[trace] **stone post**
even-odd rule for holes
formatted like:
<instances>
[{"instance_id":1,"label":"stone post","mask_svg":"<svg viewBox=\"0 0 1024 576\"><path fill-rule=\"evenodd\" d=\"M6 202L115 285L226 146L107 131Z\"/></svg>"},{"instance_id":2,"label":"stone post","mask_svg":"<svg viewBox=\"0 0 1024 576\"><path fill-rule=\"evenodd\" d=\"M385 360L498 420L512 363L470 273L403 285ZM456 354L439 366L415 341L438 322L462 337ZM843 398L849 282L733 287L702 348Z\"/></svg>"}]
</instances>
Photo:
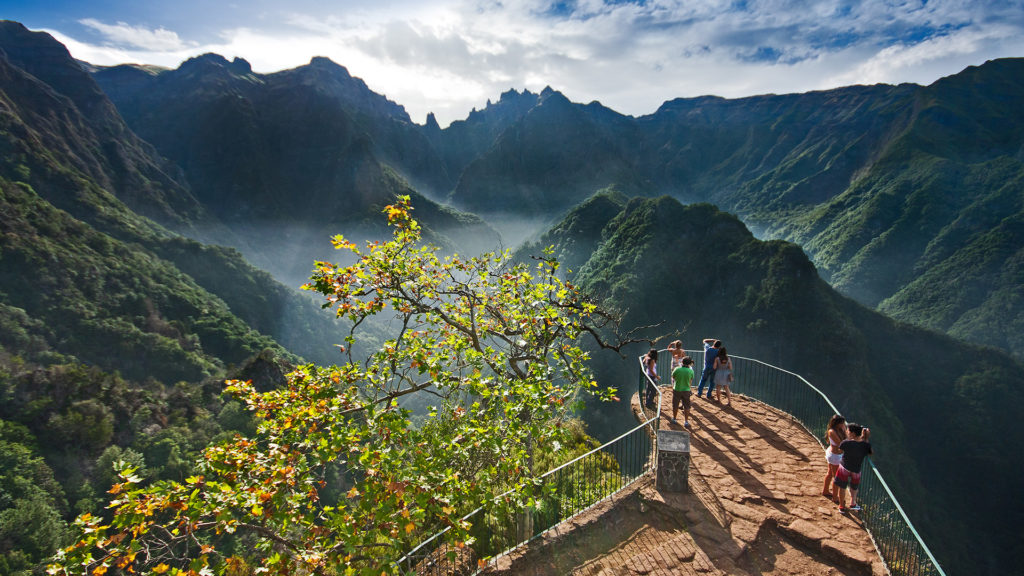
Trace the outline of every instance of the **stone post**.
<instances>
[{"instance_id":1,"label":"stone post","mask_svg":"<svg viewBox=\"0 0 1024 576\"><path fill-rule=\"evenodd\" d=\"M656 487L659 491L672 492L688 492L688 476L690 461L690 435L688 431L661 430L657 432L657 464Z\"/></svg>"}]
</instances>

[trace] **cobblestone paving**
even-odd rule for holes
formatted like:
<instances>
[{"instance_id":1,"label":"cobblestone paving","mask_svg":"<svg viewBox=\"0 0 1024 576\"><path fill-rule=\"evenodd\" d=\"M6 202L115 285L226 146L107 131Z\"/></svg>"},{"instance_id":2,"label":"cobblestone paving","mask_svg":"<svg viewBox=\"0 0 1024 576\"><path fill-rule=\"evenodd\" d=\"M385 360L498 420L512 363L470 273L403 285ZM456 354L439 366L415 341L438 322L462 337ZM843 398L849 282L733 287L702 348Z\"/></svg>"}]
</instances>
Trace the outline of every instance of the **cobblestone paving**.
<instances>
[{"instance_id":1,"label":"cobblestone paving","mask_svg":"<svg viewBox=\"0 0 1024 576\"><path fill-rule=\"evenodd\" d=\"M734 395L731 407L701 398L693 400L689 493L658 493L652 476L637 482L634 486L495 563L484 573L498 575L721 575L732 574L765 576L801 574L882 575L888 573L856 515L839 513L832 501L820 495L825 466L823 453L817 442L788 416L768 406ZM684 430L668 420L671 410L669 395L664 395L662 429ZM633 412L641 410L634 395Z\"/></svg>"}]
</instances>

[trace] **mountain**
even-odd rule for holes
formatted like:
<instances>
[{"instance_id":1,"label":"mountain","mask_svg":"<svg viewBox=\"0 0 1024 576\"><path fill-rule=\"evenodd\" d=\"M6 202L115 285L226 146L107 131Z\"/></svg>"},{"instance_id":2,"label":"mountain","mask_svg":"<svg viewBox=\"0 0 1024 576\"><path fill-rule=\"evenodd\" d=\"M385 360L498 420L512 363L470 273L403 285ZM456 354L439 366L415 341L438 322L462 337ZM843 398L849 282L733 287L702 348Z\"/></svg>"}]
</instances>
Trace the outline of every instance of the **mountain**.
<instances>
[{"instance_id":1,"label":"mountain","mask_svg":"<svg viewBox=\"0 0 1024 576\"><path fill-rule=\"evenodd\" d=\"M519 120L502 131L490 148L465 167L450 199L457 206L484 214L510 212L531 216L563 212L601 189L616 187L634 195L646 192L645 182L636 173L629 159L632 155L633 126L630 119L595 103L584 107L571 103L564 95L548 88L541 93L536 104Z\"/></svg>"},{"instance_id":2,"label":"mountain","mask_svg":"<svg viewBox=\"0 0 1024 576\"><path fill-rule=\"evenodd\" d=\"M176 233L219 224L175 177L177 170L129 130L96 84L55 40L10 22L0 22L0 243L0 463L0 574L40 574L40 565L63 541L66 522L81 512L102 513L103 495L113 481L111 463L119 458L138 464L144 477L184 478L195 455L213 439L251 426L245 409L221 396L225 377L251 377L262 387L280 383L282 366L299 362L299 354L326 364L334 358L342 327L312 301L249 265L236 250L200 244Z\"/></svg>"},{"instance_id":3,"label":"mountain","mask_svg":"<svg viewBox=\"0 0 1024 576\"><path fill-rule=\"evenodd\" d=\"M652 114L633 119L595 103L579 105L549 87L538 94L511 90L443 130L428 119L426 127L413 125L401 107L372 91L342 67L318 57L307 66L270 75L253 74L246 62L205 54L172 71L127 65L97 70L94 75L136 132L184 169L200 203L271 255L231 242L267 268L296 257L289 246L310 246L340 224L364 219L395 192L425 195L482 216L511 242L554 223L571 208L598 191L612 189L633 196L671 195L686 202L710 202L738 214L759 237L787 239L803 246L822 275L841 292L894 317L1024 356L1024 304L1014 295L1022 290L1018 223L1024 207L1024 133L1018 111L1024 100L1024 59L997 60L923 87L913 84L857 86L799 94L757 96L732 100L709 96L668 101ZM451 230L452 244L473 245L484 227L463 216L429 228ZM304 269L276 273L293 280ZM280 231L266 243L267 228ZM421 197L420 205L440 210Z\"/></svg>"},{"instance_id":4,"label":"mountain","mask_svg":"<svg viewBox=\"0 0 1024 576\"><path fill-rule=\"evenodd\" d=\"M492 103L488 100L486 108L472 111L465 120L457 120L441 131L432 113L428 115L425 132L439 153L449 175L460 175L469 164L488 151L505 129L517 122L539 103L540 96L527 90L521 92L511 89L501 94L498 102Z\"/></svg>"},{"instance_id":5,"label":"mountain","mask_svg":"<svg viewBox=\"0 0 1024 576\"><path fill-rule=\"evenodd\" d=\"M313 58L309 65L268 75L254 74L246 61L208 54L187 60L175 71L128 65L96 69L92 76L113 100L131 128L182 169L201 205L229 225L234 236L212 236L208 238L236 246L257 264L294 285L308 277L310 261L329 258L333 252L327 240L342 229L354 239L380 234L378 212L398 194L411 195L418 217L440 243L457 246L482 239L496 245L498 235L475 216L459 213L432 201L415 189L445 190L449 183L444 167L422 129L412 123L402 107L369 90L363 82L326 58Z\"/></svg>"},{"instance_id":6,"label":"mountain","mask_svg":"<svg viewBox=\"0 0 1024 576\"><path fill-rule=\"evenodd\" d=\"M1024 214L1024 137L1019 111L1024 104L1024 59L1002 59L971 68L930 85L856 86L803 94L769 95L729 100L710 96L669 101L653 114L636 118L617 115L597 104L577 105L547 90L527 112L494 117L489 144L481 127L474 131L485 150L466 165L451 198L455 204L481 213L562 214L591 193L611 187L632 195L668 194L686 202L709 202L738 214L759 237L785 239L802 245L824 278L846 295L897 318L975 342L996 346L1024 359L1024 306L1016 294L1023 292L1019 224ZM454 124L436 140L466 129ZM487 109L474 122L483 125Z\"/></svg>"},{"instance_id":7,"label":"mountain","mask_svg":"<svg viewBox=\"0 0 1024 576\"><path fill-rule=\"evenodd\" d=\"M32 63L33 74L0 57L0 103L5 111L0 128L0 148L6 152L0 161L0 178L4 179L8 201L17 206L8 216L22 218L33 212L32 221L52 228L48 231L24 232L38 235L41 241L91 242L105 247L126 244L126 252L149 251L145 258L164 258L172 267L180 265L205 281L205 287L246 315L245 320L272 335L283 335L286 331L277 316L281 307L308 310L299 315L305 319L316 306L241 260L239 253L223 248L199 245L130 209L134 203L142 203L169 227L193 232L196 226L220 226L183 186L154 170L160 164L176 170L129 130L89 75L82 72L63 46L46 34L28 32L20 24L3 21L0 25L0 49L5 54L41 53L47 56ZM236 273L235 281L251 290L251 297L274 302L260 310L242 298L236 288L216 277L216 271ZM24 282L21 269L16 266L4 268L14 281ZM8 295L19 299L33 295L26 285ZM297 347L303 354L319 357L321 353L304 344ZM87 117L73 98L83 101L89 109L101 111ZM47 261L46 249L28 247L43 254L26 260ZM318 329L332 329L329 322L309 331L304 338L310 340ZM53 78L65 93L39 79ZM21 223L11 224L13 229L32 228ZM21 244L21 234L7 237ZM102 262L101 271L117 263ZM99 291L97 298L116 290ZM167 287L169 280L161 280L155 283ZM96 233L107 240L93 240ZM71 268L89 269L85 264ZM180 269L171 273L181 277ZM42 312L47 308L36 302Z\"/></svg>"},{"instance_id":8,"label":"mountain","mask_svg":"<svg viewBox=\"0 0 1024 576\"><path fill-rule=\"evenodd\" d=\"M697 350L703 337L721 338L732 354L759 359L801 374L827 394L848 418L871 426L877 453L873 458L947 573L1000 574L1014 569L1024 557L1017 527L1024 516L1024 506L1005 497L1024 488L1022 480L1006 473L1005 459L998 447L1024 440L1024 434L1015 423L1024 406L1024 366L1004 354L892 320L839 294L820 278L813 264L798 246L784 241L758 241L739 219L708 204L683 205L668 197L629 200L603 195L590 199L523 254L549 244L567 261L583 261L571 280L623 310L626 327L662 323L661 332ZM595 374L609 386L635 382L637 349L623 361L595 353ZM593 429L621 427L622 410L596 403L584 412ZM744 375L737 372L736 390L742 391ZM619 211L608 218L612 205Z\"/></svg>"},{"instance_id":9,"label":"mountain","mask_svg":"<svg viewBox=\"0 0 1024 576\"><path fill-rule=\"evenodd\" d=\"M175 167L157 156L151 146L143 142L126 127L115 108L92 79L70 56L65 47L45 33L31 32L17 22L0 21L0 43L4 92L5 126L2 161L5 169L29 171L36 187L50 191L57 207L70 208L73 201L62 189L73 188L51 164L58 163L72 167L139 213L170 226L184 228L203 216L202 208L188 190L174 175ZM32 135L18 131L16 117L39 127ZM47 150L47 155L35 155L33 148ZM96 197L87 201L101 203L106 201ZM100 195L99 191L82 191L86 194Z\"/></svg>"}]
</instances>

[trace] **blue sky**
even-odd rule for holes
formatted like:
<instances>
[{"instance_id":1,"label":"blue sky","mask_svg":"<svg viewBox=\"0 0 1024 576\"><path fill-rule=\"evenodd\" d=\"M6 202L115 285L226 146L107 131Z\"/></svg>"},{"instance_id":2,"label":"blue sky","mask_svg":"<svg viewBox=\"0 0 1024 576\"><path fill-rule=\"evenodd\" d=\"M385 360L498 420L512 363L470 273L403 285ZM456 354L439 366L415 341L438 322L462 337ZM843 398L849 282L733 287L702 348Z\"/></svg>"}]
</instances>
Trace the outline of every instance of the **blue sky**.
<instances>
[{"instance_id":1,"label":"blue sky","mask_svg":"<svg viewBox=\"0 0 1024 576\"><path fill-rule=\"evenodd\" d=\"M280 1L118 0L0 0L0 18L20 21L32 30L45 30L64 43L75 57L100 65L134 62L174 67L187 58L207 51L248 60L256 72L272 72L305 64L314 56L327 56L367 82L370 88L405 106L414 120L421 123L432 110L443 127L511 88L538 91L549 85L577 102L598 101L624 114L652 114L665 100L709 94L730 97L815 90L855 84L915 82L925 84L996 57L1024 57L1024 0L976 2L957 0L794 1L780 0L378 0L372 2L299 0Z\"/></svg>"}]
</instances>

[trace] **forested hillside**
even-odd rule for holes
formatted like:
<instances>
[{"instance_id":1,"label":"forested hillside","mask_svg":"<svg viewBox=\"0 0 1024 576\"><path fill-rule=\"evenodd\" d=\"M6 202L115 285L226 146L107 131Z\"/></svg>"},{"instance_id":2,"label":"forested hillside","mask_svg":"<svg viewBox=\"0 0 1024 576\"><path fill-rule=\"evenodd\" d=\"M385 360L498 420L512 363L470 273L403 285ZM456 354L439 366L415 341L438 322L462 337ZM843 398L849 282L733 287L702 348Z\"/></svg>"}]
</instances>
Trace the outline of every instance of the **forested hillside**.
<instances>
[{"instance_id":1,"label":"forested hillside","mask_svg":"<svg viewBox=\"0 0 1024 576\"><path fill-rule=\"evenodd\" d=\"M800 373L825 392L848 418L871 425L877 450L875 460L948 573L999 574L1022 561L1018 524L1024 517L1024 508L1003 497L1024 488L1020 480L1002 472L1006 465L996 446L1024 440L1015 420L1024 408L1024 369L1009 356L897 322L841 296L823 282L800 247L784 241L758 241L737 218L707 204L684 206L674 199L629 200L603 195L590 199L542 238L564 261L580 263L572 280L628 312L625 325L663 324L666 341L680 337L688 348L699 350L703 337L721 338L732 354L760 359ZM611 385L635 381L635 360L620 364L600 356L595 359L602 382ZM616 421L600 404L588 408L602 414L605 423ZM744 374L737 374L736 390L742 390ZM985 478L985 491L975 490L979 478ZM540 247L526 246L524 254Z\"/></svg>"},{"instance_id":2,"label":"forested hillside","mask_svg":"<svg viewBox=\"0 0 1024 576\"><path fill-rule=\"evenodd\" d=\"M512 118L483 111L441 133L439 146L453 148L471 124L478 135L486 124L497 133L487 148L468 161L452 200L483 214L510 210L525 215L566 211L588 194L611 186L632 195L668 194L686 202L708 201L737 214L761 237L786 239L802 245L822 275L841 292L897 318L968 340L995 346L1024 358L1024 306L1017 294L1022 292L1020 222L1024 213L1024 136L1019 111L1024 105L1024 59L1004 59L973 68L930 85L860 86L804 94L770 95L730 100L711 96L667 101L656 113L638 118L623 117L596 104L570 104L557 92L540 96L533 108ZM519 103L526 98L513 93L507 99ZM505 95L493 108L508 108Z\"/></svg>"},{"instance_id":3,"label":"forested hillside","mask_svg":"<svg viewBox=\"0 0 1024 576\"><path fill-rule=\"evenodd\" d=\"M40 573L40 565L62 540L64 525L80 512L100 512L113 477L112 461L123 458L140 465L146 477L180 478L187 474L195 454L221 433L250 427L244 410L220 397L226 375L250 376L267 388L283 380L280 365L298 362L297 354L329 362L339 326L310 300L275 282L269 275L246 264L235 250L200 245L129 209L130 204L180 230L211 222L183 185L162 171L168 165L128 130L90 77L78 68L59 44L6 22L0 28L0 157L0 462L0 574ZM32 73L17 65L18 58L30 60Z\"/></svg>"}]
</instances>

